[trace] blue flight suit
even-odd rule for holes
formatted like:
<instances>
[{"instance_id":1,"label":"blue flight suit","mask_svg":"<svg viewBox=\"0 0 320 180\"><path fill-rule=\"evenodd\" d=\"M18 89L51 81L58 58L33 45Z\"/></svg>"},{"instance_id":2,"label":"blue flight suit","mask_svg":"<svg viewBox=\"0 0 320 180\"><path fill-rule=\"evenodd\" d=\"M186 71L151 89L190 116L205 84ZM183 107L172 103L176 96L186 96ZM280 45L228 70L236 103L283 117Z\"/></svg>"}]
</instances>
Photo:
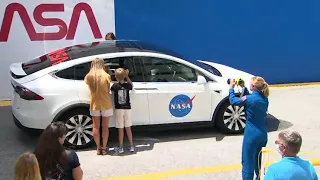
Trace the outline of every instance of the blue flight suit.
<instances>
[{"instance_id":1,"label":"blue flight suit","mask_svg":"<svg viewBox=\"0 0 320 180\"><path fill-rule=\"evenodd\" d=\"M266 120L268 105L269 105L268 98L265 97L261 91L256 90L251 93L245 88L244 99L239 98L241 97L236 97L236 95L233 88L230 88L229 93L229 100L231 105L244 105L246 116L246 123L242 147L242 176L243 180L253 180L254 172L259 180L259 175L261 164L261 149L266 146L267 142Z\"/></svg>"}]
</instances>

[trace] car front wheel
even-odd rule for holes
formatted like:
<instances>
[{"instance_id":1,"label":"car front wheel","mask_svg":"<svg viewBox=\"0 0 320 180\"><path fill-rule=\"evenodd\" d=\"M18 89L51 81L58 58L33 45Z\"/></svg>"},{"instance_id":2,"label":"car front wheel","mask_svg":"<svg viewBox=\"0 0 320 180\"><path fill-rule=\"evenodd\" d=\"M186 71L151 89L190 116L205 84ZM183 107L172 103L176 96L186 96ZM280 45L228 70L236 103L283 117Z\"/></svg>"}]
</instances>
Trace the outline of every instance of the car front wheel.
<instances>
[{"instance_id":1,"label":"car front wheel","mask_svg":"<svg viewBox=\"0 0 320 180\"><path fill-rule=\"evenodd\" d=\"M246 121L245 112L244 106L236 106L230 105L229 101L227 101L223 103L219 110L216 121L216 124L220 131L224 133L228 133L235 134L242 133L244 130L246 125Z\"/></svg>"},{"instance_id":2,"label":"car front wheel","mask_svg":"<svg viewBox=\"0 0 320 180\"><path fill-rule=\"evenodd\" d=\"M63 115L63 117L59 119L64 122L68 130L67 134L66 135L65 143L68 147L76 149L80 149L88 147L93 143L93 123L92 118L89 113L89 109L82 108L81 109L77 109L69 111Z\"/></svg>"}]
</instances>

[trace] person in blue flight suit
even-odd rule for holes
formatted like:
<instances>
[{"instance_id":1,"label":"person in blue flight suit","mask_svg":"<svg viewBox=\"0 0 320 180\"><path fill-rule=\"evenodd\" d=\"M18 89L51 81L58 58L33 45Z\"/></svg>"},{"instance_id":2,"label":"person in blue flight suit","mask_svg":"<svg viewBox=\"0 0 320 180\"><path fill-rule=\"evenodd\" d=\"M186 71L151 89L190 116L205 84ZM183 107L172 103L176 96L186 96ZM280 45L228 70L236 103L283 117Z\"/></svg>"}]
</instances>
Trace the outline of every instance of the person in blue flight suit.
<instances>
[{"instance_id":1,"label":"person in blue flight suit","mask_svg":"<svg viewBox=\"0 0 320 180\"><path fill-rule=\"evenodd\" d=\"M231 80L230 85L229 96L229 100L231 105L242 105L245 107L246 119L246 125L244 133L244 137L242 147L242 176L243 180L253 180L255 172L257 179L259 179L261 156L261 149L266 146L267 142L266 119L268 106L269 104L268 98L269 94L269 86L262 77L256 76L252 78L250 85L251 95L246 88L244 92L243 97L237 97L234 90L235 84L235 80Z\"/></svg>"}]
</instances>

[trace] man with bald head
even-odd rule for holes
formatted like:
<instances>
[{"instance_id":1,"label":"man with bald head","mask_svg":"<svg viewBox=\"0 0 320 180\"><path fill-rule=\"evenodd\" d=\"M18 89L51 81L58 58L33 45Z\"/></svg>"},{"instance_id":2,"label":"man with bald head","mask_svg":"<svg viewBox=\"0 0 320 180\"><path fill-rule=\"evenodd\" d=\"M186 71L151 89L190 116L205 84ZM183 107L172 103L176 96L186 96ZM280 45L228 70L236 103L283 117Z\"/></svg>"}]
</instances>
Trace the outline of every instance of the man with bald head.
<instances>
[{"instance_id":1,"label":"man with bald head","mask_svg":"<svg viewBox=\"0 0 320 180\"><path fill-rule=\"evenodd\" d=\"M318 180L318 178L315 169L310 161L302 160L297 154L299 153L302 143L302 139L301 135L297 132L293 130L286 130L279 133L278 138L275 143L277 150L282 157L280 161L269 166L267 170L265 175L264 180Z\"/></svg>"}]
</instances>

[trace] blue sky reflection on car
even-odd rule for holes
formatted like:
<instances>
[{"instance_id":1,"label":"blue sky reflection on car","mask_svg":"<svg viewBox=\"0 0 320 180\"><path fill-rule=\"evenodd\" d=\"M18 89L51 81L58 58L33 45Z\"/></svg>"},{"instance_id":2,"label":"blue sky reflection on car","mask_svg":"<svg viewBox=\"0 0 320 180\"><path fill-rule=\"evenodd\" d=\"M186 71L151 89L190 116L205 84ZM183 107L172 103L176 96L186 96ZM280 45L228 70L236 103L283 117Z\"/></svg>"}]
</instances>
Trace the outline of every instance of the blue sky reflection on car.
<instances>
[{"instance_id":1,"label":"blue sky reflection on car","mask_svg":"<svg viewBox=\"0 0 320 180\"><path fill-rule=\"evenodd\" d=\"M196 60L191 60L180 54L169 49L163 48L165 47L160 47L153 44L142 41L138 41L138 40L136 41L131 41L135 43L136 43L137 46L143 49L154 51L169 55L182 59L198 66L204 69L213 74L217 75L217 73L210 67ZM116 43L121 43L124 41L116 41Z\"/></svg>"}]
</instances>

